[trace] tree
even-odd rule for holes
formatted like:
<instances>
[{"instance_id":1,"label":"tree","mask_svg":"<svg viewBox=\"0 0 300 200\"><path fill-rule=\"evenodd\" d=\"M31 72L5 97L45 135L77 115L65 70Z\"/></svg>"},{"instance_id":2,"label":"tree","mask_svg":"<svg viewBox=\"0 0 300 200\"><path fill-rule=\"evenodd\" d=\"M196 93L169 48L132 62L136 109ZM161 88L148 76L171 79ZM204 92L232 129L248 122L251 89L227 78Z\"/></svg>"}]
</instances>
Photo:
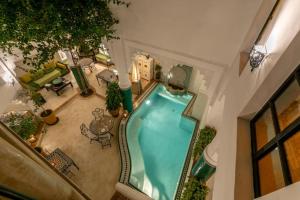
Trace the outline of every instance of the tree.
<instances>
[{"instance_id":1,"label":"tree","mask_svg":"<svg viewBox=\"0 0 300 200\"><path fill-rule=\"evenodd\" d=\"M0 3L0 47L3 52L15 55L15 49L19 49L22 53L24 59L24 63L29 61L35 66L39 66L52 58L57 51L65 48L72 49L76 46L84 46L93 49L99 48L102 39L106 38L107 40L116 39L114 26L119 21L113 16L108 4L113 3L119 5L124 5L128 7L130 4L120 0L7 0Z\"/></svg>"}]
</instances>

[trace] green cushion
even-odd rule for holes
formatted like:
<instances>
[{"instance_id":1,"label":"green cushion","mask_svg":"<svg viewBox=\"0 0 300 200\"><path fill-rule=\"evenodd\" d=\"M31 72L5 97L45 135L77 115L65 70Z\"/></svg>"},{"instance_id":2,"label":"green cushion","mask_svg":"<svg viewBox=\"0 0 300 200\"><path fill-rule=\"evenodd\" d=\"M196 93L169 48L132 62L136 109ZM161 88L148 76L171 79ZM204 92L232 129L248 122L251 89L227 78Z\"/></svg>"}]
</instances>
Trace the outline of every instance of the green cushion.
<instances>
[{"instance_id":1,"label":"green cushion","mask_svg":"<svg viewBox=\"0 0 300 200\"><path fill-rule=\"evenodd\" d=\"M45 75L41 78L37 80L34 81L34 83L35 83L41 87L42 87L46 84L58 77L62 75L61 74L59 70L55 69L55 70Z\"/></svg>"},{"instance_id":2,"label":"green cushion","mask_svg":"<svg viewBox=\"0 0 300 200\"><path fill-rule=\"evenodd\" d=\"M43 77L44 76L44 72L43 69L41 69L37 70L34 74L33 72L32 77L33 80L37 80Z\"/></svg>"},{"instance_id":3,"label":"green cushion","mask_svg":"<svg viewBox=\"0 0 300 200\"><path fill-rule=\"evenodd\" d=\"M43 69L45 74L49 73L55 70L55 68L53 67L47 67L49 68L45 68Z\"/></svg>"},{"instance_id":4,"label":"green cushion","mask_svg":"<svg viewBox=\"0 0 300 200\"><path fill-rule=\"evenodd\" d=\"M111 58L109 56L102 54L98 54L95 56L97 61L102 61L109 62L107 61Z\"/></svg>"},{"instance_id":5,"label":"green cushion","mask_svg":"<svg viewBox=\"0 0 300 200\"><path fill-rule=\"evenodd\" d=\"M32 82L31 82L27 84L26 85L25 87L33 91L38 91L40 88L40 86L35 83L34 82L33 80Z\"/></svg>"}]
</instances>

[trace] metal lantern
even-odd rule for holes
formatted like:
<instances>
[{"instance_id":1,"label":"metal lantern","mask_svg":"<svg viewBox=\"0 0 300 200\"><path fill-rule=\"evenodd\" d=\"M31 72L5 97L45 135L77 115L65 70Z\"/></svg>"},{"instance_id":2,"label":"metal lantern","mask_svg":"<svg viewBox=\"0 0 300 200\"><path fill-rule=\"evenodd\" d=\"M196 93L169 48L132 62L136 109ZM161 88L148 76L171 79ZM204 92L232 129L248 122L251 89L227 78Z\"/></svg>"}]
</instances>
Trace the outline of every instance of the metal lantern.
<instances>
[{"instance_id":1,"label":"metal lantern","mask_svg":"<svg viewBox=\"0 0 300 200\"><path fill-rule=\"evenodd\" d=\"M250 62L251 70L252 72L255 68L259 67L259 66L265 58L267 53L265 46L263 46L255 45L252 49L250 53Z\"/></svg>"}]
</instances>

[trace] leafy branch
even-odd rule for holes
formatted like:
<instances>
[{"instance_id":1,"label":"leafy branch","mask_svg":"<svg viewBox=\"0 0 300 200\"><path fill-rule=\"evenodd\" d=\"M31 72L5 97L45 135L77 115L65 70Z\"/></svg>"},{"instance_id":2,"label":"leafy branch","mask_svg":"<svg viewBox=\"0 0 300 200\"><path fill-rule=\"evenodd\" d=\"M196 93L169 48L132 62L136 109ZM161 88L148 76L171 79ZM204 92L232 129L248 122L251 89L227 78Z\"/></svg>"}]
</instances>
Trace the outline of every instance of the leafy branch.
<instances>
[{"instance_id":1,"label":"leafy branch","mask_svg":"<svg viewBox=\"0 0 300 200\"><path fill-rule=\"evenodd\" d=\"M0 7L0 47L2 51L9 54L16 55L21 51L25 63L29 63L38 66L53 58L55 53L61 49L72 49L77 46L84 45L88 46L93 49L98 49L103 38L109 40L119 38L115 35L116 31L114 27L119 21L113 15L109 7L109 3L128 7L130 3L119 0L63 0L65 1L57 0L9 0L1 2Z\"/></svg>"}]
</instances>

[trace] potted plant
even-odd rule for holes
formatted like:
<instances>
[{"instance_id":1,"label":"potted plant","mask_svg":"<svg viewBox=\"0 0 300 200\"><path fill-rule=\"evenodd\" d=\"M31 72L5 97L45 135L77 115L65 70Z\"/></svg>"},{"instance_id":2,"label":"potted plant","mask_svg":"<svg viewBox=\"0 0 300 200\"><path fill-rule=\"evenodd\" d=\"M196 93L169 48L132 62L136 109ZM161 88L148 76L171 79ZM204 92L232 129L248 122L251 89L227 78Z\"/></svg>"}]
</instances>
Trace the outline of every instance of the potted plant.
<instances>
[{"instance_id":1,"label":"potted plant","mask_svg":"<svg viewBox=\"0 0 300 200\"><path fill-rule=\"evenodd\" d=\"M55 113L52 109L45 109L43 106L43 105L45 102L45 101L41 94L37 92L33 91L29 91L30 96L32 100L36 107L36 109L37 111L39 107L40 108L42 109L42 113L41 111L40 116L46 124L51 125L53 125L57 123L58 122L58 118Z\"/></svg>"},{"instance_id":2,"label":"potted plant","mask_svg":"<svg viewBox=\"0 0 300 200\"><path fill-rule=\"evenodd\" d=\"M121 107L122 98L119 86L117 82L112 82L114 83L109 84L106 91L106 107L109 112L110 112L113 117L118 117L119 113L120 105Z\"/></svg>"},{"instance_id":3,"label":"potted plant","mask_svg":"<svg viewBox=\"0 0 300 200\"><path fill-rule=\"evenodd\" d=\"M161 72L162 66L158 64L156 64L155 69L155 78L158 82L161 78Z\"/></svg>"},{"instance_id":4,"label":"potted plant","mask_svg":"<svg viewBox=\"0 0 300 200\"><path fill-rule=\"evenodd\" d=\"M24 103L28 103L28 102L30 99L33 103L35 107L36 108L32 111L36 112L34 113L38 112L39 108L43 109L42 110L42 112L40 114L40 116L46 124L51 125L53 125L57 123L58 122L58 118L53 110L49 109L45 109L42 105L46 102L42 95L39 93L29 89L22 89L18 91L15 98L20 100L24 102Z\"/></svg>"},{"instance_id":5,"label":"potted plant","mask_svg":"<svg viewBox=\"0 0 300 200\"><path fill-rule=\"evenodd\" d=\"M216 129L214 127L206 126L204 128L200 130L200 134L195 144L194 151L193 149L194 162L199 159L199 158L203 152L206 146L212 141L216 134Z\"/></svg>"}]
</instances>

